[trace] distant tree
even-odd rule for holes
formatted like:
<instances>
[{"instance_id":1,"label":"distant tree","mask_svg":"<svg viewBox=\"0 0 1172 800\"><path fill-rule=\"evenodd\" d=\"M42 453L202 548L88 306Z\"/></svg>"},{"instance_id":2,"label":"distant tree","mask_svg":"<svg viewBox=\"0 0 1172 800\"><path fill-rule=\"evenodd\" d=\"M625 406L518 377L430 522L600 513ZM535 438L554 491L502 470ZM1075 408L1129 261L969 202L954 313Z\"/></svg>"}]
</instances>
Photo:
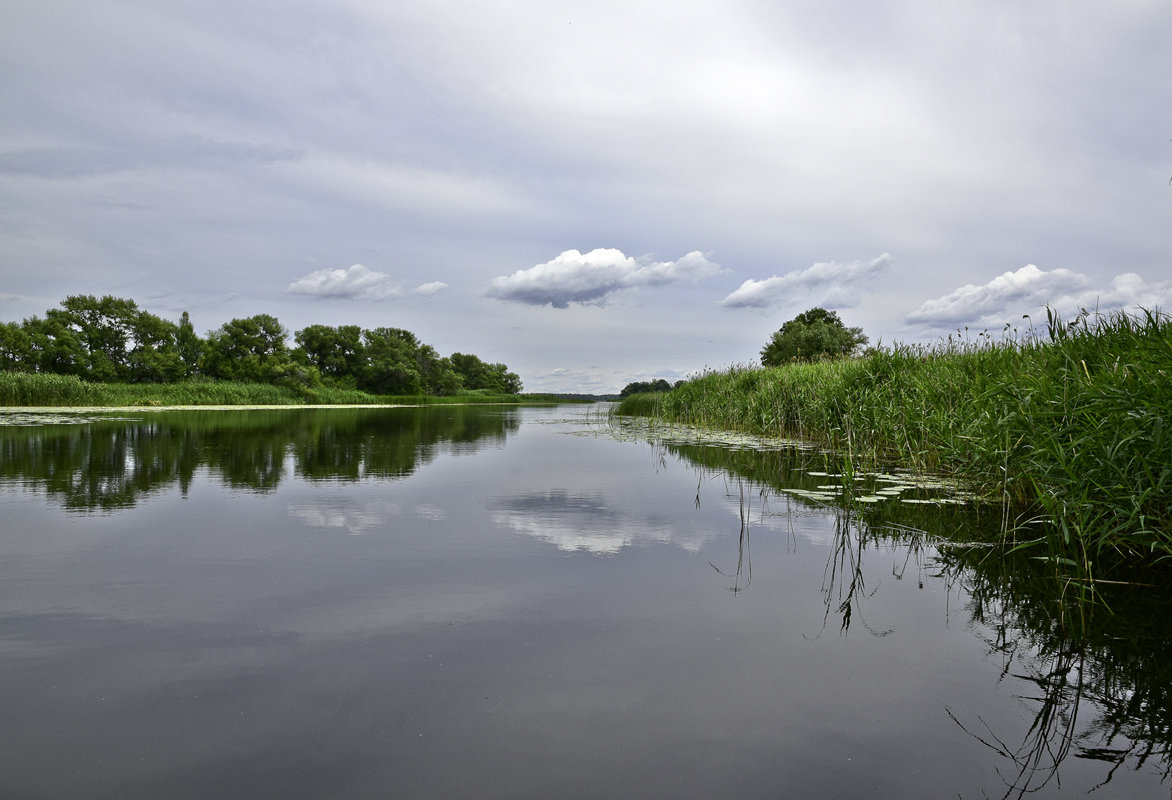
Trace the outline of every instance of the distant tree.
<instances>
[{"instance_id":1,"label":"distant tree","mask_svg":"<svg viewBox=\"0 0 1172 800\"><path fill-rule=\"evenodd\" d=\"M294 352L294 359L316 367L325 379L337 385L355 386L366 364L366 349L362 339L362 330L356 325L333 327L322 325L311 325L294 334L298 347Z\"/></svg>"},{"instance_id":2,"label":"distant tree","mask_svg":"<svg viewBox=\"0 0 1172 800\"><path fill-rule=\"evenodd\" d=\"M286 331L275 317L265 313L242 319L234 319L208 334L204 353L200 362L200 370L203 374L220 379L259 382L275 382L289 374L292 360L286 341Z\"/></svg>"},{"instance_id":3,"label":"distant tree","mask_svg":"<svg viewBox=\"0 0 1172 800\"><path fill-rule=\"evenodd\" d=\"M463 387L472 390L486 390L501 394L518 394L522 389L522 384L518 374L509 371L504 363L486 363L475 355L459 353L454 353L449 357L453 367L461 378Z\"/></svg>"},{"instance_id":4,"label":"distant tree","mask_svg":"<svg viewBox=\"0 0 1172 800\"><path fill-rule=\"evenodd\" d=\"M836 313L817 306L802 313L784 324L761 351L761 363L766 366L776 366L793 361L809 361L827 357L852 355L869 340L858 327L846 328Z\"/></svg>"},{"instance_id":5,"label":"distant tree","mask_svg":"<svg viewBox=\"0 0 1172 800\"><path fill-rule=\"evenodd\" d=\"M381 327L373 330L364 330L362 335L367 358L358 382L358 388L377 394L404 395L414 395L422 393L423 382L415 356L420 344L414 333L398 328Z\"/></svg>"},{"instance_id":6,"label":"distant tree","mask_svg":"<svg viewBox=\"0 0 1172 800\"><path fill-rule=\"evenodd\" d=\"M87 374L88 364L87 353L78 335L61 315L48 315L44 318L34 316L24 320L22 328L28 336L30 356L34 371L53 374L83 376Z\"/></svg>"},{"instance_id":7,"label":"distant tree","mask_svg":"<svg viewBox=\"0 0 1172 800\"><path fill-rule=\"evenodd\" d=\"M0 323L0 371L11 371L30 372L35 370L30 336L23 326L14 322Z\"/></svg>"},{"instance_id":8,"label":"distant tree","mask_svg":"<svg viewBox=\"0 0 1172 800\"><path fill-rule=\"evenodd\" d=\"M132 379L129 358L135 327L141 312L134 301L113 296L73 295L60 302L60 308L47 310L44 323L37 326L37 333L43 338L60 339L56 342L43 341L43 353L54 353L53 366L43 370L77 375L93 381L124 381Z\"/></svg>"},{"instance_id":9,"label":"distant tree","mask_svg":"<svg viewBox=\"0 0 1172 800\"><path fill-rule=\"evenodd\" d=\"M126 360L128 379L133 382L173 382L183 377L186 371L177 341L178 329L176 324L139 309L134 316L129 333Z\"/></svg>"},{"instance_id":10,"label":"distant tree","mask_svg":"<svg viewBox=\"0 0 1172 800\"><path fill-rule=\"evenodd\" d=\"M176 343L180 359L183 363L183 377L191 377L197 373L200 359L205 351L205 342L198 336L190 320L188 312L184 311L181 316L176 333Z\"/></svg>"},{"instance_id":11,"label":"distant tree","mask_svg":"<svg viewBox=\"0 0 1172 800\"><path fill-rule=\"evenodd\" d=\"M628 384L620 393L620 397L626 397L633 394L653 392L663 392L670 391L673 387L665 379L657 379L653 381L633 382Z\"/></svg>"}]
</instances>

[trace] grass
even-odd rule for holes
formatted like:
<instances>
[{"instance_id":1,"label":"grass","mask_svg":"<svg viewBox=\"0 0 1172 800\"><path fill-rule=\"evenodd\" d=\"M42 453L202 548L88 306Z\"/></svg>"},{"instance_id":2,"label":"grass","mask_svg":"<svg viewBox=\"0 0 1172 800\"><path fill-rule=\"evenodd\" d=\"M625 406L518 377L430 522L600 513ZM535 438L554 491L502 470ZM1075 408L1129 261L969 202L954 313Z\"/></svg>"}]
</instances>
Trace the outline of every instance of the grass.
<instances>
[{"instance_id":1,"label":"grass","mask_svg":"<svg viewBox=\"0 0 1172 800\"><path fill-rule=\"evenodd\" d=\"M1172 323L1166 314L1146 312L1140 314L1082 315L1070 325L1050 313L1047 338L1031 333L995 339L984 332L972 340L961 333L933 346L897 346L874 350L865 357L765 368L737 366L700 375L668 393L628 397L617 413L652 415L668 421L808 440L839 451L856 470L897 466L953 476L979 492L1000 499L1008 514L1003 530L1014 546L1036 546L1057 565L1074 566L1089 581L1098 562L1165 562L1172 557ZM1028 524L1034 520L1049 523L1045 530Z\"/></svg>"},{"instance_id":2,"label":"grass","mask_svg":"<svg viewBox=\"0 0 1172 800\"><path fill-rule=\"evenodd\" d=\"M412 396L373 395L356 390L324 387L300 390L273 385L223 381L199 380L168 384L89 383L72 376L0 372L0 406L21 407L101 406L108 407L153 406L270 405L360 405L364 404L417 405L463 403L509 403L558 402L556 397L545 395L499 395L478 391L444 397L424 395Z\"/></svg>"}]
</instances>

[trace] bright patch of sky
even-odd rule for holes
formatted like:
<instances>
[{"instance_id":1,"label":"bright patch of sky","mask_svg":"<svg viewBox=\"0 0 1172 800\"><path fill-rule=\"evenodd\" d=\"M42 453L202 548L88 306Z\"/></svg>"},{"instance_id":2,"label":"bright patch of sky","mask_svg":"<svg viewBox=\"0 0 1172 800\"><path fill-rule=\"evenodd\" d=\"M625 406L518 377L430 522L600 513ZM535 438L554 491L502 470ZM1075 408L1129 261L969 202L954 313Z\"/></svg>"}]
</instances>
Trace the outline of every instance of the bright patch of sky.
<instances>
[{"instance_id":1,"label":"bright patch of sky","mask_svg":"<svg viewBox=\"0 0 1172 800\"><path fill-rule=\"evenodd\" d=\"M312 324L406 327L443 354L470 351L519 373L528 391L611 392L634 380L675 379L704 368L754 361L774 329L814 304L831 308L875 341L934 341L961 326L997 328L1052 305L1061 313L1172 306L1172 47L1172 5L1152 0L862 4L704 0L667 6L651 0L523 0L505 5L458 0L311 2L77 3L17 0L0 8L0 321L40 315L70 294L115 294L173 320L186 310L202 331L237 317L273 313L291 332Z\"/></svg>"}]
</instances>

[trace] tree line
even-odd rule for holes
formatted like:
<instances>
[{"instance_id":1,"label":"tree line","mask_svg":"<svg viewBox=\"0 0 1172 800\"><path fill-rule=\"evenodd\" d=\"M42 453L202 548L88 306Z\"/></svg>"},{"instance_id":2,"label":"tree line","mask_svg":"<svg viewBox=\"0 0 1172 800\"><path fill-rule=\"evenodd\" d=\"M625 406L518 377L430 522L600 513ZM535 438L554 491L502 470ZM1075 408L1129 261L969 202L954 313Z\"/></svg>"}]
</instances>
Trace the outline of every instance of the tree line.
<instances>
[{"instance_id":1,"label":"tree line","mask_svg":"<svg viewBox=\"0 0 1172 800\"><path fill-rule=\"evenodd\" d=\"M74 295L40 315L17 322L0 322L0 370L71 375L94 382L165 383L201 378L277 384L294 388L310 388L323 385L389 395L450 395L472 390L514 395L522 390L520 378L502 363L486 363L475 355L456 353L444 358L408 330L390 327L363 329L355 325L311 325L294 333L295 346L290 347L287 329L271 314L234 319L200 338L185 311L177 324L139 308L133 300L110 296Z\"/></svg>"}]
</instances>

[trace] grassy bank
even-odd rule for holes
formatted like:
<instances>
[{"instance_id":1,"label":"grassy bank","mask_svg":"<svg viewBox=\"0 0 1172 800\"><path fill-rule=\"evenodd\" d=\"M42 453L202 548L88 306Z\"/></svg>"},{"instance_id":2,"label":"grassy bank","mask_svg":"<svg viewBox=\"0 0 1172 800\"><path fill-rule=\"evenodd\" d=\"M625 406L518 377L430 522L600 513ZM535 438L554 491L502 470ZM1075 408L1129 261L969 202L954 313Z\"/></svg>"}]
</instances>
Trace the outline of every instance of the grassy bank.
<instances>
[{"instance_id":1,"label":"grassy bank","mask_svg":"<svg viewBox=\"0 0 1172 800\"><path fill-rule=\"evenodd\" d=\"M736 367L700 376L665 394L628 397L618 413L649 414L668 421L812 440L839 452L858 469L874 465L895 465L950 475L1001 501L1012 514L1006 533L1017 541L1042 545L1056 562L1072 564L1089 571L1099 562L1169 562L1172 547L1172 323L1167 315L1149 313L1136 316L1117 314L1069 325L1051 316L1049 339L1035 336L995 341L983 334L974 341L953 338L934 347L895 346L860 358L769 368ZM1053 523L1043 537L1023 523L1036 518Z\"/></svg>"},{"instance_id":2,"label":"grassy bank","mask_svg":"<svg viewBox=\"0 0 1172 800\"><path fill-rule=\"evenodd\" d=\"M499 395L478 391L446 397L373 395L355 390L320 388L299 391L275 385L222 381L197 381L169 384L90 383L71 376L0 372L0 406L30 407L95 406L115 407L146 406L275 405L348 405L373 404L510 403L557 402L557 398L544 395Z\"/></svg>"}]
</instances>

